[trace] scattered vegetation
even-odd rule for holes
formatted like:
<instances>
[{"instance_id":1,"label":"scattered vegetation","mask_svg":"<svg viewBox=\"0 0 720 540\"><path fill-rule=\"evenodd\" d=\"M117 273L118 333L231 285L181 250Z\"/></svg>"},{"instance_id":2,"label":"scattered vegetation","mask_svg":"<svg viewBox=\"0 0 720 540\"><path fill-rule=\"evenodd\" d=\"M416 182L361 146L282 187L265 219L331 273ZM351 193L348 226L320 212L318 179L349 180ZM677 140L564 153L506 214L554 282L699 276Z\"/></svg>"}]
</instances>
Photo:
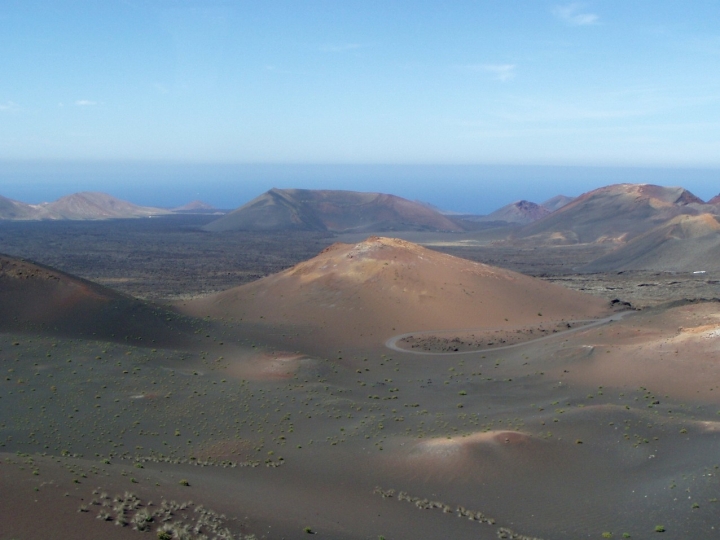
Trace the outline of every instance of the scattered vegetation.
<instances>
[{"instance_id":1,"label":"scattered vegetation","mask_svg":"<svg viewBox=\"0 0 720 540\"><path fill-rule=\"evenodd\" d=\"M91 507L98 507L96 517L101 520L111 522L121 526L129 526L139 532L155 531L157 539L184 540L207 540L211 538L218 540L256 540L256 536L252 534L234 533L226 525L227 517L201 505L195 505L192 501L182 502L162 500L159 505L141 499L134 493L126 491L111 498L104 492L92 501ZM81 506L80 512L89 512L88 506Z\"/></svg>"}]
</instances>

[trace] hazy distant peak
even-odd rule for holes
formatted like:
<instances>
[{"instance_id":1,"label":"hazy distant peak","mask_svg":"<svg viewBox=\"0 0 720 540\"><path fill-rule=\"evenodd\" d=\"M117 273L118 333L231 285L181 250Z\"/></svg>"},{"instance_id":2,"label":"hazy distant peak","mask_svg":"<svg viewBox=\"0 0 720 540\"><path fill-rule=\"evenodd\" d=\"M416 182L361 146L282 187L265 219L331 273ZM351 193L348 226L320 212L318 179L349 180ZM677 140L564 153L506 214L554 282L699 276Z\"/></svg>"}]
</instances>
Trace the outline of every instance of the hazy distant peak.
<instances>
[{"instance_id":1,"label":"hazy distant peak","mask_svg":"<svg viewBox=\"0 0 720 540\"><path fill-rule=\"evenodd\" d=\"M510 204L513 206L517 208L528 209L534 209L540 207L538 206L541 206L536 203L530 201L524 200L519 200L512 203Z\"/></svg>"},{"instance_id":2,"label":"hazy distant peak","mask_svg":"<svg viewBox=\"0 0 720 540\"><path fill-rule=\"evenodd\" d=\"M196 211L200 210L204 211L211 210L215 210L215 207L203 201L199 200L194 200L184 205L179 207L173 208L173 211L180 212Z\"/></svg>"},{"instance_id":3,"label":"hazy distant peak","mask_svg":"<svg viewBox=\"0 0 720 540\"><path fill-rule=\"evenodd\" d=\"M541 203L541 205L551 211L551 212L559 209L573 201L576 198L563 195L558 195Z\"/></svg>"},{"instance_id":4,"label":"hazy distant peak","mask_svg":"<svg viewBox=\"0 0 720 540\"><path fill-rule=\"evenodd\" d=\"M131 218L144 217L169 213L169 211L157 208L139 206L101 192L80 192L64 196L53 202L48 202L35 205L31 205L0 197L0 219L17 220L89 220Z\"/></svg>"},{"instance_id":5,"label":"hazy distant peak","mask_svg":"<svg viewBox=\"0 0 720 540\"><path fill-rule=\"evenodd\" d=\"M456 216L463 215L459 212L442 209L428 202L415 199L414 202L439 213L443 215L451 216L455 215Z\"/></svg>"},{"instance_id":6,"label":"hazy distant peak","mask_svg":"<svg viewBox=\"0 0 720 540\"><path fill-rule=\"evenodd\" d=\"M150 207L142 207L101 192L81 192L62 197L56 201L44 206L42 219L69 219L74 220L91 219L105 219L143 217L150 215L166 214L168 211Z\"/></svg>"},{"instance_id":7,"label":"hazy distant peak","mask_svg":"<svg viewBox=\"0 0 720 540\"><path fill-rule=\"evenodd\" d=\"M550 210L533 202L525 200L520 200L509 204L487 215L480 218L474 219L474 221L483 222L504 222L524 225L536 221L549 214Z\"/></svg>"}]
</instances>

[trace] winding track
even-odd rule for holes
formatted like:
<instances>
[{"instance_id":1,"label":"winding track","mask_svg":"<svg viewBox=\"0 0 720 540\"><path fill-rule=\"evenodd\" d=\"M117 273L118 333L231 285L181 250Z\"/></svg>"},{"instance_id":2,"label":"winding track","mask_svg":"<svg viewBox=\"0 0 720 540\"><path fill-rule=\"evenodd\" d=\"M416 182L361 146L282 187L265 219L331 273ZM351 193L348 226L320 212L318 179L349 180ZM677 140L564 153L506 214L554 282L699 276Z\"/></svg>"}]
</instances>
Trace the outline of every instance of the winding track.
<instances>
[{"instance_id":1,"label":"winding track","mask_svg":"<svg viewBox=\"0 0 720 540\"><path fill-rule=\"evenodd\" d=\"M594 320L585 325L555 333L523 342L499 347L479 349L468 351L439 352L423 351L402 348L397 345L399 341L407 337L441 332L446 333L450 330L412 332L402 334L392 337L385 342L385 346L390 349L397 352L420 355L426 355L447 356L452 355L475 354L485 352L491 352L516 348L546 340L553 339L559 336L599 326L611 322L618 321L636 311L623 311L602 319ZM569 321L570 322L579 323L586 322L586 320ZM462 332L473 331L464 329Z\"/></svg>"}]
</instances>

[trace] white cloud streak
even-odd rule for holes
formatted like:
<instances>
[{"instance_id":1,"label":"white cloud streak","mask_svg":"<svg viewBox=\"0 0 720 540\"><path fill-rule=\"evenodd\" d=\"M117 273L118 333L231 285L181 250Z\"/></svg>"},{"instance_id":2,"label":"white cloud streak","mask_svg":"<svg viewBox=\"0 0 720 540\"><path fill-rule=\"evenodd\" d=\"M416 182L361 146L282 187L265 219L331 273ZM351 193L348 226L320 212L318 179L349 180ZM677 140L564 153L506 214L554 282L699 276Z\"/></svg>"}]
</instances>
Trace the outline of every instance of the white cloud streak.
<instances>
[{"instance_id":1,"label":"white cloud streak","mask_svg":"<svg viewBox=\"0 0 720 540\"><path fill-rule=\"evenodd\" d=\"M320 46L319 50L323 52L344 52L356 50L368 47L370 46L366 44L356 43L345 43L343 44L328 44Z\"/></svg>"},{"instance_id":2,"label":"white cloud streak","mask_svg":"<svg viewBox=\"0 0 720 540\"><path fill-rule=\"evenodd\" d=\"M12 101L7 101L7 102L0 104L0 112L16 112L20 110L20 106L16 103Z\"/></svg>"},{"instance_id":3,"label":"white cloud streak","mask_svg":"<svg viewBox=\"0 0 720 540\"><path fill-rule=\"evenodd\" d=\"M599 23L599 15L592 13L582 12L583 4L577 3L572 3L561 6L556 6L553 10L553 14L566 23L573 26L582 26L595 25Z\"/></svg>"},{"instance_id":4,"label":"white cloud streak","mask_svg":"<svg viewBox=\"0 0 720 540\"><path fill-rule=\"evenodd\" d=\"M77 106L94 106L98 104L96 101L86 100L76 100L74 104Z\"/></svg>"},{"instance_id":5,"label":"white cloud streak","mask_svg":"<svg viewBox=\"0 0 720 540\"><path fill-rule=\"evenodd\" d=\"M517 65L513 64L471 64L467 65L458 66L458 68L468 71L489 73L493 79L505 82L517 76L515 70Z\"/></svg>"}]
</instances>

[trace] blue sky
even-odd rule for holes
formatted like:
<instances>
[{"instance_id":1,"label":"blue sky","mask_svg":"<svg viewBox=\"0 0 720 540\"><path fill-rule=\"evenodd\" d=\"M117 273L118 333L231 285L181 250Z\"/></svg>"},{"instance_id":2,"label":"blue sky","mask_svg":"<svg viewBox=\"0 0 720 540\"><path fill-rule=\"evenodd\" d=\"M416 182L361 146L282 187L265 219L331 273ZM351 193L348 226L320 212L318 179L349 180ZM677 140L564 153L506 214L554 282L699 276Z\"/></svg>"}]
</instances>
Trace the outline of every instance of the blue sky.
<instances>
[{"instance_id":1,"label":"blue sky","mask_svg":"<svg viewBox=\"0 0 720 540\"><path fill-rule=\"evenodd\" d=\"M310 1L118 0L68 1L5 0L0 7L0 162L143 162L225 164L343 164L565 166L720 169L720 5L715 1L680 2L657 0L568 2L524 1Z\"/></svg>"}]
</instances>

